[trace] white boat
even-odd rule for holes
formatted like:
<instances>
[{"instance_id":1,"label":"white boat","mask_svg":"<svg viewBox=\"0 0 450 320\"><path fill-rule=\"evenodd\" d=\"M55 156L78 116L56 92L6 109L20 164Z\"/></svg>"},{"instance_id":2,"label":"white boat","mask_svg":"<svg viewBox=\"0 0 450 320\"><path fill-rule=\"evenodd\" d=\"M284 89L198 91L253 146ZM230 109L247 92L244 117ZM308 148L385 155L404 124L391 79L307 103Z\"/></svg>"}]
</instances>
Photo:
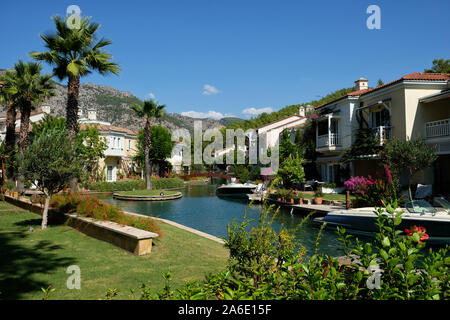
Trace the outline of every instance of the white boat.
<instances>
[{"instance_id":1,"label":"white boat","mask_svg":"<svg viewBox=\"0 0 450 320\"><path fill-rule=\"evenodd\" d=\"M434 243L450 243L450 204L445 199L441 198L438 202L442 207L434 207L424 200L415 200L407 203L404 209L396 209L404 211L401 224L396 228L399 230L411 229L414 226L421 226L426 228L426 231L430 238L427 241ZM347 210L338 210L330 212L324 217L314 219L315 222L320 223L326 222L328 227L343 227L351 233L361 234L369 236L378 231L376 224L377 215L374 213L375 207L367 207Z\"/></svg>"},{"instance_id":2,"label":"white boat","mask_svg":"<svg viewBox=\"0 0 450 320\"><path fill-rule=\"evenodd\" d=\"M234 179L232 179L232 182L228 184L218 187L216 191L216 195L219 197L235 198L242 199L248 199L248 195L253 194L259 186L251 183L236 183Z\"/></svg>"}]
</instances>

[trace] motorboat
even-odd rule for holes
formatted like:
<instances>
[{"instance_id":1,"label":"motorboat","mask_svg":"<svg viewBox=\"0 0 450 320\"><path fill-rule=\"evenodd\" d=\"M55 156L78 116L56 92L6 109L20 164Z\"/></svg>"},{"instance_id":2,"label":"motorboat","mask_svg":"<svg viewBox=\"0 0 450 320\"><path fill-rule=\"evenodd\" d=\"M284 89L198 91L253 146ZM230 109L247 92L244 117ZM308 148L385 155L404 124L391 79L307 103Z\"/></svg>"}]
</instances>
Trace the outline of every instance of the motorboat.
<instances>
[{"instance_id":1,"label":"motorboat","mask_svg":"<svg viewBox=\"0 0 450 320\"><path fill-rule=\"evenodd\" d=\"M216 195L219 197L233 198L244 199L248 199L248 194L254 194L258 187L259 186L249 182L243 183L238 182L234 179L232 179L230 184L222 185L216 189Z\"/></svg>"},{"instance_id":2,"label":"motorboat","mask_svg":"<svg viewBox=\"0 0 450 320\"><path fill-rule=\"evenodd\" d=\"M439 203L439 207L434 207L425 200L416 200L405 203L405 208L396 209L403 211L401 224L396 228L400 230L410 229L414 226L421 226L426 228L427 233L430 237L428 241L434 243L450 243L450 203L443 198L435 199L434 203ZM313 219L318 223L327 223L327 227L343 227L351 233L366 235L371 236L374 232L378 232L376 221L377 215L373 212L377 209L373 207L360 208L347 210L338 210L330 212L324 217ZM385 211L384 214L389 215Z\"/></svg>"}]
</instances>

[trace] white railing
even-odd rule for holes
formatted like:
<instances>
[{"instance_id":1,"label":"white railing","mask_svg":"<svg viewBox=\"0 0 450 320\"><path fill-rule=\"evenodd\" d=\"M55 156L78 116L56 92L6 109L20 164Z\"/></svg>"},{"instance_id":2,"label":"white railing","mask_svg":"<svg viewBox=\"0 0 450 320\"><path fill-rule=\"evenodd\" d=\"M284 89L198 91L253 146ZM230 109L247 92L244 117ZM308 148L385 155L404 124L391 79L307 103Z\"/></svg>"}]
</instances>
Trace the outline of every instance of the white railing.
<instances>
[{"instance_id":1,"label":"white railing","mask_svg":"<svg viewBox=\"0 0 450 320\"><path fill-rule=\"evenodd\" d=\"M325 134L327 135L322 135L317 137L317 148L330 146L335 146L339 145L339 135L334 133L329 134L331 135Z\"/></svg>"},{"instance_id":2,"label":"white railing","mask_svg":"<svg viewBox=\"0 0 450 320\"><path fill-rule=\"evenodd\" d=\"M126 154L125 153L123 149L124 148L113 148L109 147L106 151L105 149L105 156L111 156L122 157Z\"/></svg>"},{"instance_id":3,"label":"white railing","mask_svg":"<svg viewBox=\"0 0 450 320\"><path fill-rule=\"evenodd\" d=\"M380 144L382 145L387 141L391 140L392 136L391 127L387 126L380 126L375 128L376 135L379 139L380 140Z\"/></svg>"},{"instance_id":4,"label":"white railing","mask_svg":"<svg viewBox=\"0 0 450 320\"><path fill-rule=\"evenodd\" d=\"M427 122L425 126L425 134L426 138L440 137L445 136L450 136L450 119L444 119L442 120L435 121L429 122Z\"/></svg>"}]
</instances>

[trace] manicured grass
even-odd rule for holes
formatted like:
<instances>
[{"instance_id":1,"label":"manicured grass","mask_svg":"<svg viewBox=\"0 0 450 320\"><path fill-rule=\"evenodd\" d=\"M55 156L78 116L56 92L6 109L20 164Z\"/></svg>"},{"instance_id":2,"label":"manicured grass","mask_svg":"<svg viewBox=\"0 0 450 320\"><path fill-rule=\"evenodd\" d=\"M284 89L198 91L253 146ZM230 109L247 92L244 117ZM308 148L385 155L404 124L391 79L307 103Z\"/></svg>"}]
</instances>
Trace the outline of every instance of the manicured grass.
<instances>
[{"instance_id":1,"label":"manicured grass","mask_svg":"<svg viewBox=\"0 0 450 320\"><path fill-rule=\"evenodd\" d=\"M161 193L164 193L164 195L175 195L180 193L178 191L162 190L144 190L146 189L142 190L126 191L116 193L119 195L130 196L160 196Z\"/></svg>"},{"instance_id":2,"label":"manicured grass","mask_svg":"<svg viewBox=\"0 0 450 320\"><path fill-rule=\"evenodd\" d=\"M163 238L156 240L152 251L149 255L137 257L110 244L87 236L67 226L51 226L46 230L40 230L41 216L17 208L4 202L0 202L0 299L42 299L41 287L51 286L56 289L50 299L103 299L107 289L119 289L118 299L140 298L140 288L142 283L149 283L155 292L162 288L164 281L161 274L171 270L173 278L173 287L179 287L187 280L202 280L206 274L222 270L226 264L228 252L221 244L161 222L159 224L164 234ZM81 290L68 290L65 284L69 276L66 271L70 265L78 265L81 270ZM129 290L135 289L134 296ZM34 228L33 232L28 231L30 227Z\"/></svg>"}]
</instances>

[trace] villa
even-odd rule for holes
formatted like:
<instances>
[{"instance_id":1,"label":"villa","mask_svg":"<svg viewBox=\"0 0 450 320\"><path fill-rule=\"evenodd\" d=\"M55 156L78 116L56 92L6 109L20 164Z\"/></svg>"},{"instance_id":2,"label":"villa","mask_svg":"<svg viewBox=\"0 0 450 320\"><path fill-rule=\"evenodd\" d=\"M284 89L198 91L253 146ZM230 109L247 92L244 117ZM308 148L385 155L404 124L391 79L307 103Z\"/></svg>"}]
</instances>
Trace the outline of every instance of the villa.
<instances>
[{"instance_id":1,"label":"villa","mask_svg":"<svg viewBox=\"0 0 450 320\"><path fill-rule=\"evenodd\" d=\"M133 162L133 158L136 154L137 146L137 140L138 132L121 127L113 126L109 122L99 121L97 118L97 112L91 109L87 111L87 117L84 117L82 111L79 112L79 116L80 130L89 126L96 126L108 146L104 153L106 158L100 160L99 167L107 182L116 182L119 176L126 177L140 173L141 169Z\"/></svg>"},{"instance_id":2,"label":"villa","mask_svg":"<svg viewBox=\"0 0 450 320\"><path fill-rule=\"evenodd\" d=\"M412 73L389 83L373 88L368 88L368 79L362 78L355 81L356 90L338 99L316 107L319 116L316 128L316 150L320 155L317 159L323 181L330 182L341 182L344 178L344 172L348 172L352 175L363 175L374 174L379 167L380 162L377 155L367 155L351 162L347 165L342 163L342 158L345 152L350 149L355 139L355 134L358 128L372 128L379 139L381 146L394 137L403 140L421 138L429 145L434 148L438 158L433 167L428 169L417 175L415 183L433 184L437 190L444 190L444 187L450 185L450 74L428 73Z\"/></svg>"}]
</instances>

